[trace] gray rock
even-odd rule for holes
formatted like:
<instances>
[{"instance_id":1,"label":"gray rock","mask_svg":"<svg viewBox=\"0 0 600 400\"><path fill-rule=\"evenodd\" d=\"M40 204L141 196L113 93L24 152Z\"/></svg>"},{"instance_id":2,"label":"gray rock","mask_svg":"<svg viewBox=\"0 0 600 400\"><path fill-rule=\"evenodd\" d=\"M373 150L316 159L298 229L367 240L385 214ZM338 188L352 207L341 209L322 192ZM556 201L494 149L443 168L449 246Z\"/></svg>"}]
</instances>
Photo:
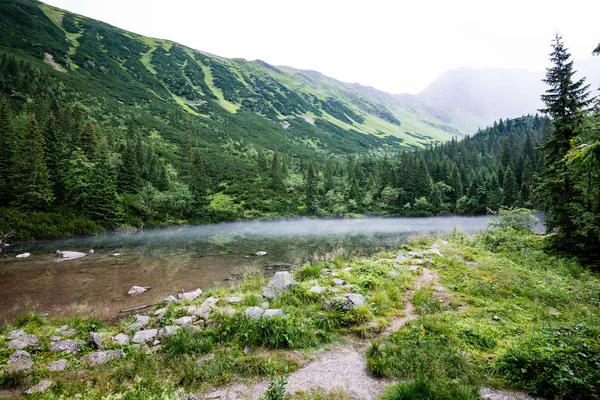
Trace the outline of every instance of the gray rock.
<instances>
[{"instance_id":1,"label":"gray rock","mask_svg":"<svg viewBox=\"0 0 600 400\"><path fill-rule=\"evenodd\" d=\"M174 323L179 326L191 324L193 322L193 318L189 316L184 316L175 320Z\"/></svg>"},{"instance_id":2,"label":"gray rock","mask_svg":"<svg viewBox=\"0 0 600 400\"><path fill-rule=\"evenodd\" d=\"M142 326L146 326L149 322L150 321L150 317L145 315L135 315L136 319L136 323L138 323L142 325Z\"/></svg>"},{"instance_id":3,"label":"gray rock","mask_svg":"<svg viewBox=\"0 0 600 400\"><path fill-rule=\"evenodd\" d=\"M154 312L154 316L160 318L161 318L166 314L167 310L166 306L165 308L161 308L155 311Z\"/></svg>"},{"instance_id":4,"label":"gray rock","mask_svg":"<svg viewBox=\"0 0 600 400\"><path fill-rule=\"evenodd\" d=\"M128 291L128 295L135 296L143 293L147 291L148 289L149 288L138 286L134 286Z\"/></svg>"},{"instance_id":5,"label":"gray rock","mask_svg":"<svg viewBox=\"0 0 600 400\"><path fill-rule=\"evenodd\" d=\"M26 394L32 394L41 393L46 391L55 384L51 381L47 380L42 380L36 385L32 387L24 392Z\"/></svg>"},{"instance_id":6,"label":"gray rock","mask_svg":"<svg viewBox=\"0 0 600 400\"><path fill-rule=\"evenodd\" d=\"M64 339L51 343L50 348L50 352L62 352L64 351L72 353L75 353L80 350L78 349L85 343L81 340Z\"/></svg>"},{"instance_id":7,"label":"gray rock","mask_svg":"<svg viewBox=\"0 0 600 400\"><path fill-rule=\"evenodd\" d=\"M442 256L442 254L438 248L436 247L432 247L424 252L424 254L431 254L439 256Z\"/></svg>"},{"instance_id":8,"label":"gray rock","mask_svg":"<svg viewBox=\"0 0 600 400\"><path fill-rule=\"evenodd\" d=\"M124 357L124 353L122 349L118 349L120 350L115 350L101 351L88 354L81 358L84 361L88 362L93 365L101 365L106 363L111 360L116 359L120 359Z\"/></svg>"},{"instance_id":9,"label":"gray rock","mask_svg":"<svg viewBox=\"0 0 600 400\"><path fill-rule=\"evenodd\" d=\"M561 313L557 310L554 308L549 308L548 312L550 315L557 316L561 315Z\"/></svg>"},{"instance_id":10,"label":"gray rock","mask_svg":"<svg viewBox=\"0 0 600 400\"><path fill-rule=\"evenodd\" d=\"M395 261L401 263L410 261L408 260L410 259L403 254L399 254L395 257Z\"/></svg>"},{"instance_id":11,"label":"gray rock","mask_svg":"<svg viewBox=\"0 0 600 400\"><path fill-rule=\"evenodd\" d=\"M6 345L7 348L21 350L30 347L34 348L39 346L39 338L34 335L24 335L26 336L21 336L8 342Z\"/></svg>"},{"instance_id":12,"label":"gray rock","mask_svg":"<svg viewBox=\"0 0 600 400\"><path fill-rule=\"evenodd\" d=\"M339 286L344 285L345 281L342 279L338 278L334 278L333 281L334 284Z\"/></svg>"},{"instance_id":13,"label":"gray rock","mask_svg":"<svg viewBox=\"0 0 600 400\"><path fill-rule=\"evenodd\" d=\"M68 329L68 325L64 325L55 329L55 333L60 333Z\"/></svg>"},{"instance_id":14,"label":"gray rock","mask_svg":"<svg viewBox=\"0 0 600 400\"><path fill-rule=\"evenodd\" d=\"M201 332L201 328L199 326L195 325L184 325L180 328L188 332L193 334L197 334Z\"/></svg>"},{"instance_id":15,"label":"gray rock","mask_svg":"<svg viewBox=\"0 0 600 400\"><path fill-rule=\"evenodd\" d=\"M393 278L399 277L400 275L397 271L391 270L393 271L388 271L388 276L389 276Z\"/></svg>"},{"instance_id":16,"label":"gray rock","mask_svg":"<svg viewBox=\"0 0 600 400\"><path fill-rule=\"evenodd\" d=\"M425 261L421 259L415 259L411 260L411 262L412 264L421 265L425 263Z\"/></svg>"},{"instance_id":17,"label":"gray rock","mask_svg":"<svg viewBox=\"0 0 600 400\"><path fill-rule=\"evenodd\" d=\"M345 301L343 305L343 309L347 310L356 308L365 304L366 304L366 300L363 295L355 293L351 294L348 294L343 297L345 297Z\"/></svg>"},{"instance_id":18,"label":"gray rock","mask_svg":"<svg viewBox=\"0 0 600 400\"><path fill-rule=\"evenodd\" d=\"M139 331L144 329L144 326L141 324L136 322L136 323L131 324L126 326L125 329L128 332L134 332Z\"/></svg>"},{"instance_id":19,"label":"gray rock","mask_svg":"<svg viewBox=\"0 0 600 400\"><path fill-rule=\"evenodd\" d=\"M65 359L61 359L47 364L47 369L52 372L63 371L66 367L68 363L69 362Z\"/></svg>"},{"instance_id":20,"label":"gray rock","mask_svg":"<svg viewBox=\"0 0 600 400\"><path fill-rule=\"evenodd\" d=\"M265 251L259 251L254 254L257 256L263 256L267 255L267 252Z\"/></svg>"},{"instance_id":21,"label":"gray rock","mask_svg":"<svg viewBox=\"0 0 600 400\"><path fill-rule=\"evenodd\" d=\"M534 398L524 393L509 391L499 390L495 390L488 388L480 388L480 395L482 400L535 400Z\"/></svg>"},{"instance_id":22,"label":"gray rock","mask_svg":"<svg viewBox=\"0 0 600 400\"><path fill-rule=\"evenodd\" d=\"M212 309L218 308L217 307L217 303L218 303L220 299L211 296L205 300L204 301L200 306L201 308L204 307L208 307Z\"/></svg>"},{"instance_id":23,"label":"gray rock","mask_svg":"<svg viewBox=\"0 0 600 400\"><path fill-rule=\"evenodd\" d=\"M318 285L314 286L309 290L310 293L314 293L319 294L323 293L326 289L325 287L322 287Z\"/></svg>"},{"instance_id":24,"label":"gray rock","mask_svg":"<svg viewBox=\"0 0 600 400\"><path fill-rule=\"evenodd\" d=\"M158 334L158 330L156 329L150 329L148 330L144 330L136 332L132 340L131 341L132 343L137 344L149 343L153 342L155 338Z\"/></svg>"},{"instance_id":25,"label":"gray rock","mask_svg":"<svg viewBox=\"0 0 600 400\"><path fill-rule=\"evenodd\" d=\"M233 304L242 302L242 298L238 296L234 296L226 298L226 302L230 304Z\"/></svg>"},{"instance_id":26,"label":"gray rock","mask_svg":"<svg viewBox=\"0 0 600 400\"><path fill-rule=\"evenodd\" d=\"M210 316L212 311L210 307L206 306L202 306L198 308L195 308L191 314L193 316L202 319L206 319Z\"/></svg>"},{"instance_id":27,"label":"gray rock","mask_svg":"<svg viewBox=\"0 0 600 400\"><path fill-rule=\"evenodd\" d=\"M34 364L31 358L30 354L25 351L21 350L16 350L9 358L7 364L8 368L6 370L7 373L30 370Z\"/></svg>"},{"instance_id":28,"label":"gray rock","mask_svg":"<svg viewBox=\"0 0 600 400\"><path fill-rule=\"evenodd\" d=\"M410 251L406 254L410 257L413 258L423 258L423 253L419 251Z\"/></svg>"},{"instance_id":29,"label":"gray rock","mask_svg":"<svg viewBox=\"0 0 600 400\"><path fill-rule=\"evenodd\" d=\"M90 344L92 348L98 349L102 349L103 343L102 336L98 333L94 332L90 332L88 340L88 344Z\"/></svg>"},{"instance_id":30,"label":"gray rock","mask_svg":"<svg viewBox=\"0 0 600 400\"><path fill-rule=\"evenodd\" d=\"M409 268L409 269L411 272L415 272L419 270L420 267L417 265L411 265Z\"/></svg>"},{"instance_id":31,"label":"gray rock","mask_svg":"<svg viewBox=\"0 0 600 400\"><path fill-rule=\"evenodd\" d=\"M244 311L245 315L253 319L257 319L261 317L264 313L265 312L262 308L254 306L253 307L249 307Z\"/></svg>"},{"instance_id":32,"label":"gray rock","mask_svg":"<svg viewBox=\"0 0 600 400\"><path fill-rule=\"evenodd\" d=\"M175 335L179 330L181 326L166 326L162 328L161 328L158 333L158 338L168 337L171 336Z\"/></svg>"},{"instance_id":33,"label":"gray rock","mask_svg":"<svg viewBox=\"0 0 600 400\"><path fill-rule=\"evenodd\" d=\"M61 337L59 336L54 335L50 337L51 342L55 342L61 340Z\"/></svg>"},{"instance_id":34,"label":"gray rock","mask_svg":"<svg viewBox=\"0 0 600 400\"><path fill-rule=\"evenodd\" d=\"M198 398L193 394L188 394L185 398L184 400L198 400Z\"/></svg>"},{"instance_id":35,"label":"gray rock","mask_svg":"<svg viewBox=\"0 0 600 400\"><path fill-rule=\"evenodd\" d=\"M194 300L201 295L202 295L203 291L199 288L194 291L178 294L177 299L182 300L192 301Z\"/></svg>"},{"instance_id":36,"label":"gray rock","mask_svg":"<svg viewBox=\"0 0 600 400\"><path fill-rule=\"evenodd\" d=\"M332 271L328 268L324 268L322 271L322 275L331 275L332 273Z\"/></svg>"},{"instance_id":37,"label":"gray rock","mask_svg":"<svg viewBox=\"0 0 600 400\"><path fill-rule=\"evenodd\" d=\"M292 277L292 275L287 271L279 271L281 272L276 272L269 282L266 288L264 289L263 296L268 299L272 299L276 298L286 291L294 287L297 283Z\"/></svg>"},{"instance_id":38,"label":"gray rock","mask_svg":"<svg viewBox=\"0 0 600 400\"><path fill-rule=\"evenodd\" d=\"M61 335L59 336L66 337L76 335L78 332L78 330L74 328L72 329L66 330L62 332L58 333Z\"/></svg>"},{"instance_id":39,"label":"gray rock","mask_svg":"<svg viewBox=\"0 0 600 400\"><path fill-rule=\"evenodd\" d=\"M26 336L27 334L24 330L20 329L16 330L14 330L7 334L6 338L10 340L15 339L19 337Z\"/></svg>"},{"instance_id":40,"label":"gray rock","mask_svg":"<svg viewBox=\"0 0 600 400\"><path fill-rule=\"evenodd\" d=\"M181 301L177 299L173 296L171 295L169 296L163 300L163 304L167 305L168 304L173 303L177 303Z\"/></svg>"},{"instance_id":41,"label":"gray rock","mask_svg":"<svg viewBox=\"0 0 600 400\"><path fill-rule=\"evenodd\" d=\"M31 256L31 254L27 252L25 253L19 254L14 257L18 259L27 258Z\"/></svg>"},{"instance_id":42,"label":"gray rock","mask_svg":"<svg viewBox=\"0 0 600 400\"><path fill-rule=\"evenodd\" d=\"M271 318L277 316L284 317L285 315L285 313L280 309L266 309L262 315L262 318Z\"/></svg>"},{"instance_id":43,"label":"gray rock","mask_svg":"<svg viewBox=\"0 0 600 400\"><path fill-rule=\"evenodd\" d=\"M112 341L122 346L127 344L130 340L130 338L128 335L121 333L112 338Z\"/></svg>"}]
</instances>

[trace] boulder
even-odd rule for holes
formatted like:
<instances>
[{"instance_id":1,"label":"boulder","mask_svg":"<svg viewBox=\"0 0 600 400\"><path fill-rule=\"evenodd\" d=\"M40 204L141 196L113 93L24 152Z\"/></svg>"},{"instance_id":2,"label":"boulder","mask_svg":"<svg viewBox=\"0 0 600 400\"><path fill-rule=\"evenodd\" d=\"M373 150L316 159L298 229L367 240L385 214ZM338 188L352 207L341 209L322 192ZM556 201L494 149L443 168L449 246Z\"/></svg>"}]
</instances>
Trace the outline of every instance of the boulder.
<instances>
[{"instance_id":1,"label":"boulder","mask_svg":"<svg viewBox=\"0 0 600 400\"><path fill-rule=\"evenodd\" d=\"M163 300L163 304L167 305L168 304L173 303L177 303L181 301L177 299L173 296L171 295L169 296Z\"/></svg>"},{"instance_id":2,"label":"boulder","mask_svg":"<svg viewBox=\"0 0 600 400\"><path fill-rule=\"evenodd\" d=\"M8 342L6 345L7 348L12 349L22 350L26 348L30 347L34 348L39 346L39 338L34 335L26 335L24 336L20 336Z\"/></svg>"},{"instance_id":3,"label":"boulder","mask_svg":"<svg viewBox=\"0 0 600 400\"><path fill-rule=\"evenodd\" d=\"M25 253L19 254L15 256L18 259L27 258L31 256L31 254L27 252Z\"/></svg>"},{"instance_id":4,"label":"boulder","mask_svg":"<svg viewBox=\"0 0 600 400\"><path fill-rule=\"evenodd\" d=\"M344 285L345 281L342 279L338 278L334 278L333 281L334 284L339 286Z\"/></svg>"},{"instance_id":5,"label":"boulder","mask_svg":"<svg viewBox=\"0 0 600 400\"><path fill-rule=\"evenodd\" d=\"M34 364L31 358L30 354L25 351L21 350L17 350L10 356L7 362L7 367L6 372L9 373L30 370Z\"/></svg>"},{"instance_id":6,"label":"boulder","mask_svg":"<svg viewBox=\"0 0 600 400\"><path fill-rule=\"evenodd\" d=\"M194 300L201 295L202 295L203 291L199 288L194 291L189 292L185 292L177 295L178 300L185 300L192 301Z\"/></svg>"},{"instance_id":7,"label":"boulder","mask_svg":"<svg viewBox=\"0 0 600 400\"><path fill-rule=\"evenodd\" d=\"M166 326L162 328L161 328L158 333L158 338L163 339L161 338L172 336L176 334L179 330L181 326Z\"/></svg>"},{"instance_id":8,"label":"boulder","mask_svg":"<svg viewBox=\"0 0 600 400\"><path fill-rule=\"evenodd\" d=\"M345 310L353 309L362 305L366 304L366 300L363 295L355 293L351 294L344 295L345 299L344 303L342 307Z\"/></svg>"},{"instance_id":9,"label":"boulder","mask_svg":"<svg viewBox=\"0 0 600 400\"><path fill-rule=\"evenodd\" d=\"M135 315L136 319L136 323L138 323L142 325L142 326L146 326L149 322L150 321L150 317L145 315L141 315L137 314L139 315Z\"/></svg>"},{"instance_id":10,"label":"boulder","mask_svg":"<svg viewBox=\"0 0 600 400\"><path fill-rule=\"evenodd\" d=\"M255 319L261 318L265 311L262 308L254 306L253 307L249 307L245 310L244 314L250 318Z\"/></svg>"},{"instance_id":11,"label":"boulder","mask_svg":"<svg viewBox=\"0 0 600 400\"><path fill-rule=\"evenodd\" d=\"M141 294L147 291L148 289L149 288L138 286L132 286L132 288L128 291L128 295L134 296L137 295Z\"/></svg>"},{"instance_id":12,"label":"boulder","mask_svg":"<svg viewBox=\"0 0 600 400\"><path fill-rule=\"evenodd\" d=\"M200 306L201 308L204 307L208 307L212 309L217 308L217 303L218 303L220 299L210 296L212 297L207 298Z\"/></svg>"},{"instance_id":13,"label":"boulder","mask_svg":"<svg viewBox=\"0 0 600 400\"><path fill-rule=\"evenodd\" d=\"M242 298L238 296L234 296L226 298L226 302L230 304L238 303L242 302Z\"/></svg>"},{"instance_id":14,"label":"boulder","mask_svg":"<svg viewBox=\"0 0 600 400\"><path fill-rule=\"evenodd\" d=\"M124 353L122 349L118 349L120 350L115 350L101 351L88 354L81 358L84 361L88 362L93 365L101 365L106 363L111 360L115 359L119 359L124 357Z\"/></svg>"},{"instance_id":15,"label":"boulder","mask_svg":"<svg viewBox=\"0 0 600 400\"><path fill-rule=\"evenodd\" d=\"M193 318L189 316L184 316L179 318L174 321L175 325L179 326L191 324L193 322Z\"/></svg>"},{"instance_id":16,"label":"boulder","mask_svg":"<svg viewBox=\"0 0 600 400\"><path fill-rule=\"evenodd\" d=\"M198 318L202 319L206 319L210 316L212 311L210 307L201 307L203 306L196 308L189 314L191 315Z\"/></svg>"},{"instance_id":17,"label":"boulder","mask_svg":"<svg viewBox=\"0 0 600 400\"><path fill-rule=\"evenodd\" d=\"M266 288L264 289L263 296L268 299L272 299L276 298L286 291L294 287L297 283L293 278L291 274L287 271L279 271L281 272L276 272L269 282Z\"/></svg>"},{"instance_id":18,"label":"boulder","mask_svg":"<svg viewBox=\"0 0 600 400\"><path fill-rule=\"evenodd\" d=\"M6 338L10 340L15 339L19 337L26 336L27 334L24 330L20 329L16 330L14 330L7 334Z\"/></svg>"},{"instance_id":19,"label":"boulder","mask_svg":"<svg viewBox=\"0 0 600 400\"><path fill-rule=\"evenodd\" d=\"M88 339L88 343L92 348L97 349L101 349L103 345L103 341L101 336L100 334L95 332L91 332L89 335Z\"/></svg>"},{"instance_id":20,"label":"boulder","mask_svg":"<svg viewBox=\"0 0 600 400\"><path fill-rule=\"evenodd\" d=\"M285 314L282 309L266 309L262 315L262 318L271 318L277 316L283 317L286 315Z\"/></svg>"},{"instance_id":21,"label":"boulder","mask_svg":"<svg viewBox=\"0 0 600 400\"><path fill-rule=\"evenodd\" d=\"M323 293L326 289L325 287L322 287L318 285L314 286L308 291L311 293L319 294Z\"/></svg>"},{"instance_id":22,"label":"boulder","mask_svg":"<svg viewBox=\"0 0 600 400\"><path fill-rule=\"evenodd\" d=\"M121 333L119 334L118 334L112 338L112 341L122 346L127 344L130 340L130 338L128 335Z\"/></svg>"},{"instance_id":23,"label":"boulder","mask_svg":"<svg viewBox=\"0 0 600 400\"><path fill-rule=\"evenodd\" d=\"M42 393L46 391L55 384L51 381L47 380L42 380L37 384L24 392L26 394L31 394Z\"/></svg>"},{"instance_id":24,"label":"boulder","mask_svg":"<svg viewBox=\"0 0 600 400\"><path fill-rule=\"evenodd\" d=\"M136 332L131 342L135 344L152 343L157 335L158 335L158 330L156 329L151 329L147 330L143 330Z\"/></svg>"},{"instance_id":25,"label":"boulder","mask_svg":"<svg viewBox=\"0 0 600 400\"><path fill-rule=\"evenodd\" d=\"M68 361L65 359L61 359L47 364L47 368L48 370L53 372L62 371L66 368Z\"/></svg>"},{"instance_id":26,"label":"boulder","mask_svg":"<svg viewBox=\"0 0 600 400\"><path fill-rule=\"evenodd\" d=\"M62 352L64 351L72 353L76 353L79 349L84 343L82 340L72 340L66 339L64 340L60 340L51 343L50 348L50 352Z\"/></svg>"}]
</instances>

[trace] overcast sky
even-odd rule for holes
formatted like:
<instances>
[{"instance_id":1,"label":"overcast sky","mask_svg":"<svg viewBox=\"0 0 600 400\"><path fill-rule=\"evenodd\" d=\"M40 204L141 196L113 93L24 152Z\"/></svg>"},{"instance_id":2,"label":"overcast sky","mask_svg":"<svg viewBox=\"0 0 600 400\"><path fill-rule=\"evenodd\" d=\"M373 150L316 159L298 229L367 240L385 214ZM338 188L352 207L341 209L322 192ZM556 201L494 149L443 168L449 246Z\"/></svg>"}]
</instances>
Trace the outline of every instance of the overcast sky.
<instances>
[{"instance_id":1,"label":"overcast sky","mask_svg":"<svg viewBox=\"0 0 600 400\"><path fill-rule=\"evenodd\" d=\"M194 48L222 56L264 60L271 64L316 70L343 81L360 83L393 93L417 93L445 71L459 67L483 68L488 67L543 69L547 66L551 40L555 32L560 32L575 59L588 58L600 40L600 0L414 0L408 1L390 0L346 1L322 0L44 0L46 3L106 22L121 28L148 36L172 40Z\"/></svg>"}]
</instances>

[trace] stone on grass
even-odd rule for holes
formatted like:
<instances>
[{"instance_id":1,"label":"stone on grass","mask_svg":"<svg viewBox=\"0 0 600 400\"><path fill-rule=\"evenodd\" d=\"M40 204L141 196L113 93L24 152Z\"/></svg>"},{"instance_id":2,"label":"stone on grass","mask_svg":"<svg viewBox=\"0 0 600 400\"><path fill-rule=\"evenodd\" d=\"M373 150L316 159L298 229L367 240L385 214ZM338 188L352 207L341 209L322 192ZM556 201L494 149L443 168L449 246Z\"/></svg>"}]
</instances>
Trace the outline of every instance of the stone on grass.
<instances>
[{"instance_id":1,"label":"stone on grass","mask_svg":"<svg viewBox=\"0 0 600 400\"><path fill-rule=\"evenodd\" d=\"M334 284L339 286L344 285L345 281L342 279L338 278L334 278L333 281Z\"/></svg>"},{"instance_id":2,"label":"stone on grass","mask_svg":"<svg viewBox=\"0 0 600 400\"><path fill-rule=\"evenodd\" d=\"M432 247L424 252L424 254L433 254L438 256L442 256L442 254L438 248L436 247Z\"/></svg>"},{"instance_id":3,"label":"stone on grass","mask_svg":"<svg viewBox=\"0 0 600 400\"><path fill-rule=\"evenodd\" d=\"M408 256L414 258L421 258L423 257L423 253L419 251L411 251L407 253Z\"/></svg>"},{"instance_id":4,"label":"stone on grass","mask_svg":"<svg viewBox=\"0 0 600 400\"><path fill-rule=\"evenodd\" d=\"M21 336L8 342L6 345L7 348L21 350L30 347L39 347L39 338L34 335L24 335L26 336Z\"/></svg>"},{"instance_id":5,"label":"stone on grass","mask_svg":"<svg viewBox=\"0 0 600 400\"><path fill-rule=\"evenodd\" d=\"M400 275L397 271L391 270L392 271L388 271L388 276L392 277L393 278L399 277Z\"/></svg>"},{"instance_id":6,"label":"stone on grass","mask_svg":"<svg viewBox=\"0 0 600 400\"><path fill-rule=\"evenodd\" d=\"M174 323L179 326L191 324L193 322L193 318L189 316L184 316L175 320Z\"/></svg>"},{"instance_id":7,"label":"stone on grass","mask_svg":"<svg viewBox=\"0 0 600 400\"><path fill-rule=\"evenodd\" d=\"M309 291L311 293L319 294L325 291L327 289L324 287L322 287L318 285L314 285Z\"/></svg>"},{"instance_id":8,"label":"stone on grass","mask_svg":"<svg viewBox=\"0 0 600 400\"><path fill-rule=\"evenodd\" d=\"M72 353L76 353L79 349L84 343L82 340L76 340L64 339L51 343L50 348L50 352L62 352L64 351Z\"/></svg>"},{"instance_id":9,"label":"stone on grass","mask_svg":"<svg viewBox=\"0 0 600 400\"><path fill-rule=\"evenodd\" d=\"M417 265L411 265L409 268L409 269L411 272L415 272L419 270L420 267Z\"/></svg>"},{"instance_id":10,"label":"stone on grass","mask_svg":"<svg viewBox=\"0 0 600 400\"><path fill-rule=\"evenodd\" d=\"M74 328L72 329L66 330L59 333L61 335L59 336L66 337L76 335L78 332L78 330Z\"/></svg>"},{"instance_id":11,"label":"stone on grass","mask_svg":"<svg viewBox=\"0 0 600 400\"><path fill-rule=\"evenodd\" d=\"M16 330L14 330L9 333L6 337L6 338L10 340L15 339L19 337L26 336L27 334L24 330L20 329Z\"/></svg>"},{"instance_id":12,"label":"stone on grass","mask_svg":"<svg viewBox=\"0 0 600 400\"><path fill-rule=\"evenodd\" d=\"M153 342L155 338L158 334L158 330L156 329L150 329L148 330L144 330L136 332L132 340L131 341L132 343L137 344L149 343Z\"/></svg>"},{"instance_id":13,"label":"stone on grass","mask_svg":"<svg viewBox=\"0 0 600 400\"><path fill-rule=\"evenodd\" d=\"M285 313L280 309L266 309L262 315L262 318L271 318L277 316L284 317L285 315Z\"/></svg>"},{"instance_id":14,"label":"stone on grass","mask_svg":"<svg viewBox=\"0 0 600 400\"><path fill-rule=\"evenodd\" d=\"M205 302L203 302L200 306L201 308L204 307L208 307L212 309L217 308L217 303L218 303L220 299L215 297L212 297L212 296L203 301Z\"/></svg>"},{"instance_id":15,"label":"stone on grass","mask_svg":"<svg viewBox=\"0 0 600 400\"><path fill-rule=\"evenodd\" d=\"M187 395L184 400L200 400L195 395L190 393L190 394Z\"/></svg>"},{"instance_id":16,"label":"stone on grass","mask_svg":"<svg viewBox=\"0 0 600 400\"><path fill-rule=\"evenodd\" d=\"M167 308L161 308L155 311L154 312L154 316L159 317L157 318L162 318L166 313L167 312Z\"/></svg>"},{"instance_id":17,"label":"stone on grass","mask_svg":"<svg viewBox=\"0 0 600 400\"><path fill-rule=\"evenodd\" d=\"M159 330L158 337L159 338L167 337L175 335L179 330L181 326L165 326Z\"/></svg>"},{"instance_id":18,"label":"stone on grass","mask_svg":"<svg viewBox=\"0 0 600 400\"><path fill-rule=\"evenodd\" d=\"M68 329L68 325L64 325L55 329L55 333L59 333L64 331Z\"/></svg>"},{"instance_id":19,"label":"stone on grass","mask_svg":"<svg viewBox=\"0 0 600 400\"><path fill-rule=\"evenodd\" d=\"M234 296L226 298L226 302L230 304L238 303L242 302L242 298L238 296Z\"/></svg>"},{"instance_id":20,"label":"stone on grass","mask_svg":"<svg viewBox=\"0 0 600 400\"><path fill-rule=\"evenodd\" d=\"M167 305L168 304L173 303L177 303L181 301L177 299L173 296L171 295L169 296L163 300L163 304Z\"/></svg>"},{"instance_id":21,"label":"stone on grass","mask_svg":"<svg viewBox=\"0 0 600 400\"><path fill-rule=\"evenodd\" d=\"M211 311L212 311L210 307L206 306L202 307L196 308L189 314L191 315L198 318L202 319L206 319L211 315Z\"/></svg>"},{"instance_id":22,"label":"stone on grass","mask_svg":"<svg viewBox=\"0 0 600 400\"><path fill-rule=\"evenodd\" d=\"M66 368L68 361L65 359L59 359L61 360L54 361L46 365L48 370L53 372L62 371Z\"/></svg>"},{"instance_id":23,"label":"stone on grass","mask_svg":"<svg viewBox=\"0 0 600 400\"><path fill-rule=\"evenodd\" d=\"M8 368L6 370L7 373L30 370L34 363L31 359L30 354L25 351L21 350L16 350L9 358L7 364Z\"/></svg>"},{"instance_id":24,"label":"stone on grass","mask_svg":"<svg viewBox=\"0 0 600 400\"><path fill-rule=\"evenodd\" d=\"M257 319L261 317L264 313L266 311L259 307L253 306L254 307L249 307L244 311L245 315L253 319Z\"/></svg>"},{"instance_id":25,"label":"stone on grass","mask_svg":"<svg viewBox=\"0 0 600 400\"><path fill-rule=\"evenodd\" d=\"M147 291L148 289L145 287L139 286L135 286L135 285L128 291L128 295L134 296L137 295L141 294Z\"/></svg>"},{"instance_id":26,"label":"stone on grass","mask_svg":"<svg viewBox=\"0 0 600 400\"><path fill-rule=\"evenodd\" d=\"M123 349L118 349L120 350L115 350L101 351L88 354L81 358L83 360L88 362L93 365L102 365L113 359L118 359L123 358L124 354Z\"/></svg>"},{"instance_id":27,"label":"stone on grass","mask_svg":"<svg viewBox=\"0 0 600 400\"><path fill-rule=\"evenodd\" d=\"M402 254L398 254L397 256L396 254L395 260L396 262L400 262L400 263L409 261L409 258Z\"/></svg>"},{"instance_id":28,"label":"stone on grass","mask_svg":"<svg viewBox=\"0 0 600 400\"><path fill-rule=\"evenodd\" d=\"M203 291L199 288L194 291L189 292L185 292L177 295L178 300L185 300L192 301L194 300L201 295L202 295Z\"/></svg>"},{"instance_id":29,"label":"stone on grass","mask_svg":"<svg viewBox=\"0 0 600 400\"><path fill-rule=\"evenodd\" d=\"M137 314L139 315L135 315L136 319L136 323L138 323L142 325L142 326L146 326L149 322L150 321L150 317L145 315L141 315Z\"/></svg>"},{"instance_id":30,"label":"stone on grass","mask_svg":"<svg viewBox=\"0 0 600 400\"><path fill-rule=\"evenodd\" d=\"M215 358L215 354L214 353L210 353L205 355L204 355L197 358L197 363L198 365L202 365L203 363L214 359Z\"/></svg>"},{"instance_id":31,"label":"stone on grass","mask_svg":"<svg viewBox=\"0 0 600 400\"><path fill-rule=\"evenodd\" d=\"M134 332L139 331L144 329L144 326L141 324L136 322L136 323L131 324L126 326L124 329L128 332Z\"/></svg>"},{"instance_id":32,"label":"stone on grass","mask_svg":"<svg viewBox=\"0 0 600 400\"><path fill-rule=\"evenodd\" d=\"M101 349L103 345L103 341L101 336L100 334L95 332L90 332L88 340L88 344L93 348L97 349Z\"/></svg>"},{"instance_id":33,"label":"stone on grass","mask_svg":"<svg viewBox=\"0 0 600 400\"><path fill-rule=\"evenodd\" d=\"M128 335L121 333L118 334L112 338L112 341L122 346L127 344L130 340L130 338Z\"/></svg>"},{"instance_id":34,"label":"stone on grass","mask_svg":"<svg viewBox=\"0 0 600 400\"><path fill-rule=\"evenodd\" d=\"M41 393L46 391L55 384L51 381L47 380L42 380L37 384L24 392L26 394L32 394Z\"/></svg>"},{"instance_id":35,"label":"stone on grass","mask_svg":"<svg viewBox=\"0 0 600 400\"><path fill-rule=\"evenodd\" d=\"M345 310L353 309L363 305L366 304L366 300L363 295L355 293L351 294L344 295L345 299L344 303L342 307Z\"/></svg>"},{"instance_id":36,"label":"stone on grass","mask_svg":"<svg viewBox=\"0 0 600 400\"><path fill-rule=\"evenodd\" d=\"M218 313L229 317L233 317L236 313L236 312L235 308L231 307L226 307L217 309Z\"/></svg>"},{"instance_id":37,"label":"stone on grass","mask_svg":"<svg viewBox=\"0 0 600 400\"><path fill-rule=\"evenodd\" d=\"M260 308L264 309L268 309L269 307L269 302L265 301L260 304Z\"/></svg>"},{"instance_id":38,"label":"stone on grass","mask_svg":"<svg viewBox=\"0 0 600 400\"><path fill-rule=\"evenodd\" d=\"M294 287L297 283L293 278L291 274L287 271L279 271L272 277L267 286L264 290L263 296L268 299L272 299L276 298L286 291Z\"/></svg>"},{"instance_id":39,"label":"stone on grass","mask_svg":"<svg viewBox=\"0 0 600 400\"><path fill-rule=\"evenodd\" d=\"M561 314L557 309L553 308L549 308L548 312L550 315L557 316L561 315Z\"/></svg>"}]
</instances>

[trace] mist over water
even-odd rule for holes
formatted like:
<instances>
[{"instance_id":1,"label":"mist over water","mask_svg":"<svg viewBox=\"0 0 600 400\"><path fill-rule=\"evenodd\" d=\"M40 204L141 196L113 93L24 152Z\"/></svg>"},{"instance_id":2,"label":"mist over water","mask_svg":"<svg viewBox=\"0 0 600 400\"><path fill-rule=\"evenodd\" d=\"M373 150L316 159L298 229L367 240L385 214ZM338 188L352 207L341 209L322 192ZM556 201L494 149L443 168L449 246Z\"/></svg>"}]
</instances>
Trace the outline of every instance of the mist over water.
<instances>
[{"instance_id":1,"label":"mist over water","mask_svg":"<svg viewBox=\"0 0 600 400\"><path fill-rule=\"evenodd\" d=\"M287 270L307 262L325 261L337 256L368 256L383 250L393 250L412 234L449 232L455 229L470 232L485 230L488 217L431 217L424 218L308 219L280 221L242 222L154 229L133 233L117 233L68 239L18 243L13 246L12 253L31 252L31 257L19 260L13 258L0 260L0 321L12 318L25 311L32 310L54 314L92 313L106 318L116 316L120 310L159 302L169 295L183 291L229 285L239 272L248 268L259 268L268 276L278 270ZM58 250L87 252L94 248L94 253L77 260L57 262L54 252ZM153 287L150 291L138 296L131 297L126 293L133 285ZM256 256L257 251L267 251L267 256Z\"/></svg>"}]
</instances>

